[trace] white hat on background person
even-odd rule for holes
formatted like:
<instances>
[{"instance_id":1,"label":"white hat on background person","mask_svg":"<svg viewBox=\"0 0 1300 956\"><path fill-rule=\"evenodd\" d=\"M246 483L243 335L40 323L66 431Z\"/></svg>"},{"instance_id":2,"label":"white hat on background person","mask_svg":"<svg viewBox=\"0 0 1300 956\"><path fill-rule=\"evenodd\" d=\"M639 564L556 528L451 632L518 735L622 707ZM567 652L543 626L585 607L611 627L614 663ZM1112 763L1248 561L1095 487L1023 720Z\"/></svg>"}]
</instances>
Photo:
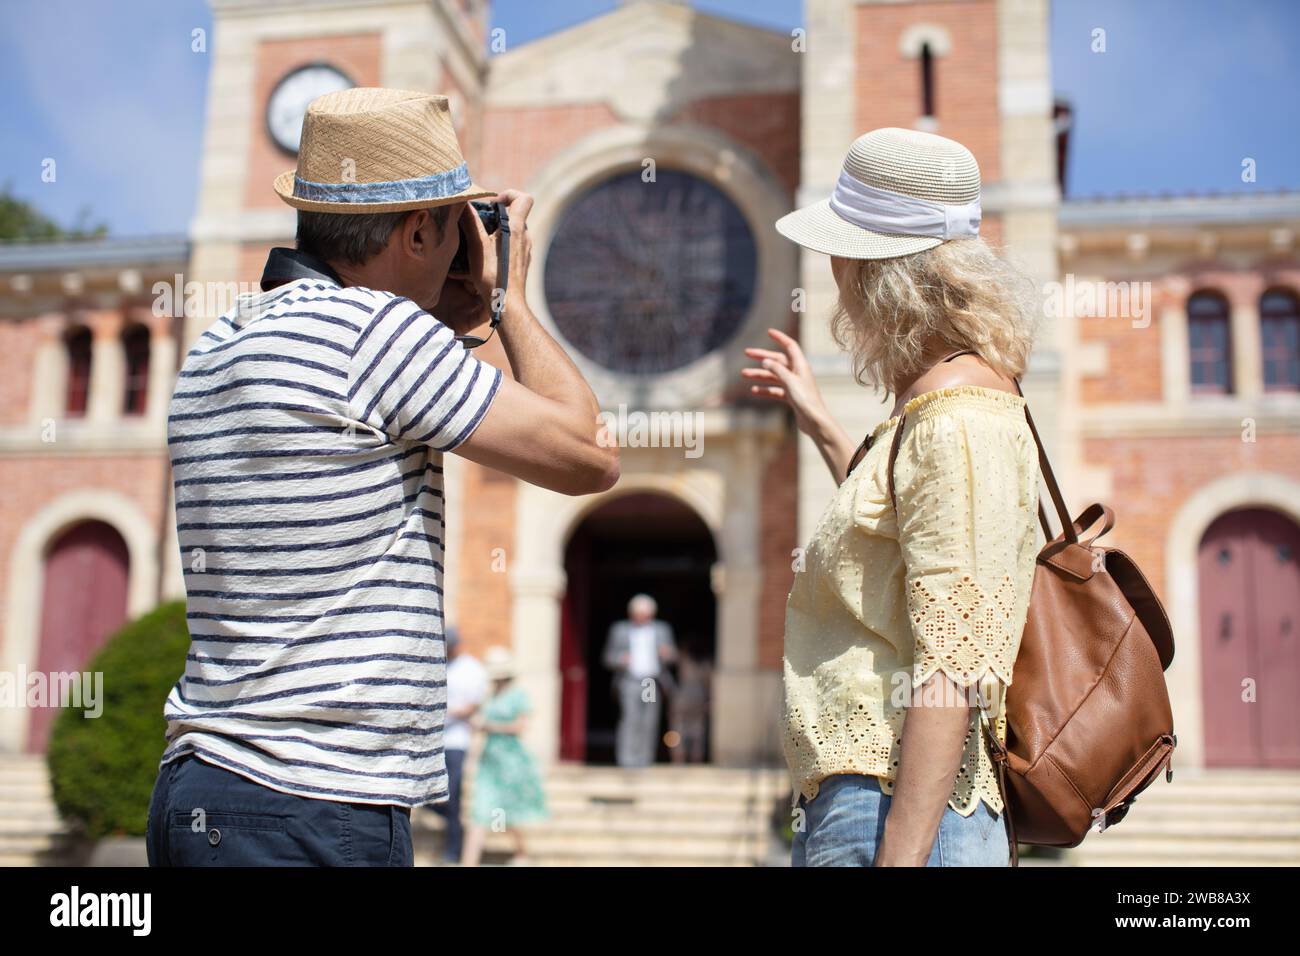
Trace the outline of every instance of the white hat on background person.
<instances>
[{"instance_id":1,"label":"white hat on background person","mask_svg":"<svg viewBox=\"0 0 1300 956\"><path fill-rule=\"evenodd\" d=\"M497 645L489 648L485 653L483 663L490 679L495 680L506 680L514 678L517 674L514 657L510 650L503 646Z\"/></svg>"}]
</instances>

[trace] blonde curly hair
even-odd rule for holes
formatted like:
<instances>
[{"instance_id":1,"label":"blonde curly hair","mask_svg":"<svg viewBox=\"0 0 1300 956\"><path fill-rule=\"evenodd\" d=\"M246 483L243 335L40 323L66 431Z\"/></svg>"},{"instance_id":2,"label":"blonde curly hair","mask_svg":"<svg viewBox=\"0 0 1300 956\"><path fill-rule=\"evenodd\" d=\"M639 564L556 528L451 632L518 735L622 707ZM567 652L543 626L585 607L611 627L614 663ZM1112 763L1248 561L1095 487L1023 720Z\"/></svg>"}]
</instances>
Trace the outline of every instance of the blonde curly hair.
<instances>
[{"instance_id":1,"label":"blonde curly hair","mask_svg":"<svg viewBox=\"0 0 1300 956\"><path fill-rule=\"evenodd\" d=\"M1016 379L1024 373L1034 336L1037 312L1035 290L1030 279L996 254L983 240L976 238L945 242L929 250L895 258L847 260L848 275L841 281L840 294L830 322L831 334L838 345L852 355L855 380L892 391L894 384L922 371L926 350L937 337L954 350L973 349L994 369Z\"/></svg>"}]
</instances>

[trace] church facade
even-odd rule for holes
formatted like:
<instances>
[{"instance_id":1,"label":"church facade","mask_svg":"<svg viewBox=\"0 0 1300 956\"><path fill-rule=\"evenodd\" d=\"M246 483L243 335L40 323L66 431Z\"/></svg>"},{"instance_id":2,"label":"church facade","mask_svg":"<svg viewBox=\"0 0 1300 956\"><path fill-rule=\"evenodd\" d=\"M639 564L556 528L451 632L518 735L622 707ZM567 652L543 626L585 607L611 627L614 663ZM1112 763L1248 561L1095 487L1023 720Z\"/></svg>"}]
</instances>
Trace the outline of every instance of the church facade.
<instances>
[{"instance_id":1,"label":"church facade","mask_svg":"<svg viewBox=\"0 0 1300 956\"><path fill-rule=\"evenodd\" d=\"M743 345L764 343L768 326L798 334L837 417L856 435L886 417L882 397L858 386L826 327L835 292L826 260L780 240L771 224L791 207L829 195L848 143L881 125L924 128L966 143L984 174L982 235L1015 259L1044 290L1044 319L1025 388L1073 510L1102 499L1120 515L1107 543L1127 550L1147 572L1172 617L1179 651L1169 675L1182 766L1300 766L1300 605L1300 254L1300 200L1293 193L1071 200L1060 195L1067 120L1052 98L1047 0L805 0L803 28L787 35L707 15L678 2L630 2L605 15L524 45L493 29L482 0L216 0L199 205L187 237L0 248L0 478L9 492L0 506L1 668L11 673L78 669L120 622L182 592L169 494L164 415L178 354L216 314L223 295L257 279L268 248L291 243L295 222L269 185L293 160L292 126L307 98L341 84L446 92L476 181L534 193L529 302L582 368L623 437L621 482L605 495L566 499L449 455L446 616L471 649L512 646L535 706L529 743L544 760L609 761L615 713L600 655L607 630L633 593L650 592L692 656L712 662L708 759L731 766L776 762L784 605L800 549L832 487L821 461L781 408L752 401L739 377ZM41 750L48 722L36 709L0 710L0 750ZM484 356L509 370L494 342Z\"/></svg>"}]
</instances>

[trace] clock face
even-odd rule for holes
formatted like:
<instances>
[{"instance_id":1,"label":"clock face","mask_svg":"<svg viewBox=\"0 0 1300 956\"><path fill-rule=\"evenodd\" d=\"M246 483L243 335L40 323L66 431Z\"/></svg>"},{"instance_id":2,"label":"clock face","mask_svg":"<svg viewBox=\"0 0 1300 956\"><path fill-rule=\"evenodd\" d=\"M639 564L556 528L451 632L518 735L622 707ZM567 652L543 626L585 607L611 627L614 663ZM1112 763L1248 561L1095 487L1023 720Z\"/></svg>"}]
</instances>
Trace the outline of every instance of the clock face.
<instances>
[{"instance_id":1,"label":"clock face","mask_svg":"<svg viewBox=\"0 0 1300 956\"><path fill-rule=\"evenodd\" d=\"M302 121L307 107L311 101L323 94L351 88L354 84L342 71L325 64L312 64L295 69L280 80L268 100L266 118L268 130L275 144L287 153L296 155L300 142Z\"/></svg>"},{"instance_id":2,"label":"clock face","mask_svg":"<svg viewBox=\"0 0 1300 956\"><path fill-rule=\"evenodd\" d=\"M608 370L636 375L653 375L681 368L724 346L739 331L753 302L757 273L757 248L745 217L726 195L710 183L685 172L660 169L654 182L643 182L640 170L617 174L584 193L562 217L545 258L544 285L548 308L559 331L579 352Z\"/></svg>"}]
</instances>

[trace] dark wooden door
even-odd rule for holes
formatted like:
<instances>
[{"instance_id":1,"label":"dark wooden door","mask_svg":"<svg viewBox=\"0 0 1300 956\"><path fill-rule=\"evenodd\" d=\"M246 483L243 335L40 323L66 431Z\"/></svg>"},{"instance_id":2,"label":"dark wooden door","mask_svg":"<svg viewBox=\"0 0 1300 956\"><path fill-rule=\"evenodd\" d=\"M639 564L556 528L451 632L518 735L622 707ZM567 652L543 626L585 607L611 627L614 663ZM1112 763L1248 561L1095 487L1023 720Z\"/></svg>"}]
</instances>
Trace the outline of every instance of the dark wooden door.
<instances>
[{"instance_id":1,"label":"dark wooden door","mask_svg":"<svg viewBox=\"0 0 1300 956\"><path fill-rule=\"evenodd\" d=\"M1253 766L1300 767L1300 586L1300 527L1281 514L1265 509L1246 509L1227 513L1213 523L1203 539L1198 560L1206 764L1213 766Z\"/></svg>"},{"instance_id":2,"label":"dark wooden door","mask_svg":"<svg viewBox=\"0 0 1300 956\"><path fill-rule=\"evenodd\" d=\"M82 671L107 638L126 621L129 556L123 538L107 523L91 521L77 525L65 532L52 544L45 562L39 650L37 668L44 676ZM56 707L42 707L30 711L27 746L28 752L44 752Z\"/></svg>"},{"instance_id":3,"label":"dark wooden door","mask_svg":"<svg viewBox=\"0 0 1300 956\"><path fill-rule=\"evenodd\" d=\"M561 636L560 647L561 699L560 760L579 762L585 760L587 743L588 670L586 657L588 640L587 630L591 550L590 537L580 530L569 545L566 557L567 588L561 604Z\"/></svg>"},{"instance_id":4,"label":"dark wooden door","mask_svg":"<svg viewBox=\"0 0 1300 956\"><path fill-rule=\"evenodd\" d=\"M659 618L673 626L679 650L690 650L698 661L714 659L716 606L710 578L717 554L709 528L692 510L672 497L651 493L624 494L594 511L576 528L566 548L567 593L562 608L560 665L562 670L561 758L600 764L612 764L619 709L612 684L613 675L603 664L603 651L611 624L626 617L626 602L639 591L651 594L659 604ZM661 710L662 730L667 728L669 710L667 697ZM660 744L660 760L671 756L665 744Z\"/></svg>"}]
</instances>

